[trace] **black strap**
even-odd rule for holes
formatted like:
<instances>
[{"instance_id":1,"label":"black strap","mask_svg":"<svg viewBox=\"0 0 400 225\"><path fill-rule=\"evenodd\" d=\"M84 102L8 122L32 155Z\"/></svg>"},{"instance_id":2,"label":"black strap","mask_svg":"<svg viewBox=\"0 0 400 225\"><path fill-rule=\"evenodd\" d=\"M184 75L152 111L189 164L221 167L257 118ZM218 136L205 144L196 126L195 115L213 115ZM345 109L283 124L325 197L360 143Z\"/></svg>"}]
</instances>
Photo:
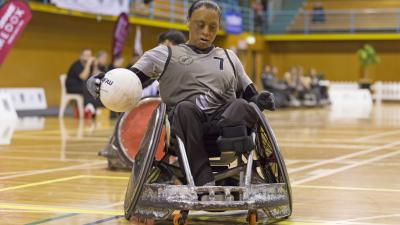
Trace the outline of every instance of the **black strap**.
<instances>
[{"instance_id":1,"label":"black strap","mask_svg":"<svg viewBox=\"0 0 400 225\"><path fill-rule=\"evenodd\" d=\"M227 50L225 48L224 51L232 67L234 72L235 78L237 78L237 75L236 70L234 66L233 62L230 57Z\"/></svg>"},{"instance_id":2,"label":"black strap","mask_svg":"<svg viewBox=\"0 0 400 225\"><path fill-rule=\"evenodd\" d=\"M164 66L164 68L161 74L158 79L159 81L165 72L170 62L172 55L172 50L170 46L166 46L168 47L168 56Z\"/></svg>"},{"instance_id":3,"label":"black strap","mask_svg":"<svg viewBox=\"0 0 400 225\"><path fill-rule=\"evenodd\" d=\"M154 80L153 80L148 76L138 69L133 66L129 69L137 75L141 82L142 86L142 88L144 88L150 85Z\"/></svg>"}]
</instances>

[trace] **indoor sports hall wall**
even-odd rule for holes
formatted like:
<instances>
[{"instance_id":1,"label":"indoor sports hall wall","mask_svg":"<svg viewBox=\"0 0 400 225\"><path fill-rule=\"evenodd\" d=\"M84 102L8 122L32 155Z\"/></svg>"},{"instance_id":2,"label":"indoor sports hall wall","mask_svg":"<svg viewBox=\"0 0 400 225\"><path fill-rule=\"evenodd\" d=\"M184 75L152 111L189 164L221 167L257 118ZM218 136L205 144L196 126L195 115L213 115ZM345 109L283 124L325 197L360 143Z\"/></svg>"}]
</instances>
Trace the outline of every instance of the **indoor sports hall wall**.
<instances>
[{"instance_id":1,"label":"indoor sports hall wall","mask_svg":"<svg viewBox=\"0 0 400 225\"><path fill-rule=\"evenodd\" d=\"M50 106L55 106L59 105L60 90L59 75L67 72L69 67L79 56L80 50L87 47L92 49L94 53L99 50L104 49L110 52L112 35L114 22L106 21L97 22L96 20L38 12L33 11L33 16L31 21L27 28L17 41L13 48L0 68L0 76L1 78L0 87L44 87L46 92L47 101ZM147 27L142 27L142 39L143 49L148 49L156 45L158 37L158 33L163 31L162 29ZM130 61L132 52L134 36L134 25L132 25L129 36L124 51L125 60L126 64Z\"/></svg>"},{"instance_id":2,"label":"indoor sports hall wall","mask_svg":"<svg viewBox=\"0 0 400 225\"><path fill-rule=\"evenodd\" d=\"M289 41L287 42L269 42L265 55L265 62L277 66L280 70L280 76L291 67L298 65L303 66L306 73L310 67L314 67L319 71L325 74L327 79L334 80L339 80L354 81L359 80L360 74L360 66L356 52L361 47L366 43L372 44L381 59L381 63L377 65L372 66L369 73L372 80L395 81L399 81L400 61L400 41Z\"/></svg>"}]
</instances>

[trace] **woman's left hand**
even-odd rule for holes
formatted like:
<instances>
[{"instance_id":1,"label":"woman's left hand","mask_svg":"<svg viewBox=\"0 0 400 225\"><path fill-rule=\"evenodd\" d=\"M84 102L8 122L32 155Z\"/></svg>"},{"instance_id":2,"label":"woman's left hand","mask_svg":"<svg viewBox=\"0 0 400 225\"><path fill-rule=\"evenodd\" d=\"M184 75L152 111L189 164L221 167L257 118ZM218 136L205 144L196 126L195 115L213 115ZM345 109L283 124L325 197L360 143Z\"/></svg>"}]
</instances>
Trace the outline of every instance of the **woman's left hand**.
<instances>
[{"instance_id":1,"label":"woman's left hand","mask_svg":"<svg viewBox=\"0 0 400 225\"><path fill-rule=\"evenodd\" d=\"M273 93L267 91L263 91L257 95L256 95L250 100L252 101L257 104L257 105L260 109L261 110L267 110L274 111L275 109L275 99Z\"/></svg>"}]
</instances>

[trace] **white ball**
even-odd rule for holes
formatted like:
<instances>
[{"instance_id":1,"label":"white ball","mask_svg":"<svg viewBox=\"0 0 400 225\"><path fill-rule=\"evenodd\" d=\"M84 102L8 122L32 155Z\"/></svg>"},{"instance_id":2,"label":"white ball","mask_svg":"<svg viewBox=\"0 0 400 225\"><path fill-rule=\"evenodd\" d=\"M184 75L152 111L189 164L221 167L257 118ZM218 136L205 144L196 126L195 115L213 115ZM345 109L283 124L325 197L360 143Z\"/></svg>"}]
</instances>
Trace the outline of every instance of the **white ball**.
<instances>
[{"instance_id":1,"label":"white ball","mask_svg":"<svg viewBox=\"0 0 400 225\"><path fill-rule=\"evenodd\" d=\"M141 98L142 94L142 85L140 80L135 73L130 70L122 68L117 68L107 72L104 77L101 81L100 92L100 99L104 106L109 109L116 112L125 112L129 111L137 105Z\"/></svg>"}]
</instances>

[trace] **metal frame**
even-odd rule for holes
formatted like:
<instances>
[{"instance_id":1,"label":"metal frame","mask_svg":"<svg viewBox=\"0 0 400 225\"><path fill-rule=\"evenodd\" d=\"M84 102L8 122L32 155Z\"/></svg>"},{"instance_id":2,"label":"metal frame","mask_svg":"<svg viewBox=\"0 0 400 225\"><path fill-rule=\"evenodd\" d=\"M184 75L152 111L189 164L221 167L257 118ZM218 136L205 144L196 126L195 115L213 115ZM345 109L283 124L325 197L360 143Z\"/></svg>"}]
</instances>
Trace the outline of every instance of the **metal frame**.
<instances>
[{"instance_id":1,"label":"metal frame","mask_svg":"<svg viewBox=\"0 0 400 225\"><path fill-rule=\"evenodd\" d=\"M188 185L171 185L156 183L145 183L142 177L136 178L137 182L135 193L130 192L129 198L125 205L125 215L128 220L132 216L137 216L143 218L149 218L164 219L169 218L174 210L242 210L257 211L259 220L270 222L283 219L289 217L292 211L291 194L290 186L286 171L286 168L280 168L285 166L282 158L277 147L275 138L263 115L255 104L250 103L256 110L261 124L268 134L268 138L273 144L271 151L276 155L279 170L279 174L283 174L282 180L278 180L273 183L268 183L264 179L264 183L256 184L251 183L253 164L260 165L258 159L260 151L263 146L256 144L255 149L246 154L247 158L247 165L244 164L241 154L237 156L238 161L242 161L243 166L238 162L238 166L222 173L219 178L230 177L227 175L236 175L242 172L240 186L195 186L182 140L178 136L177 139ZM207 201L200 201L198 197L205 194L210 196ZM136 179L131 177L131 178L127 193ZM216 193L222 193L222 199L215 200ZM252 133L253 140L257 141L257 129L256 133ZM155 153L155 149L148 148L149 154ZM131 176L140 176L134 169ZM149 172L151 168L140 175L142 176ZM257 154L257 159L253 159L255 154ZM152 161L147 163L152 165Z\"/></svg>"}]
</instances>

